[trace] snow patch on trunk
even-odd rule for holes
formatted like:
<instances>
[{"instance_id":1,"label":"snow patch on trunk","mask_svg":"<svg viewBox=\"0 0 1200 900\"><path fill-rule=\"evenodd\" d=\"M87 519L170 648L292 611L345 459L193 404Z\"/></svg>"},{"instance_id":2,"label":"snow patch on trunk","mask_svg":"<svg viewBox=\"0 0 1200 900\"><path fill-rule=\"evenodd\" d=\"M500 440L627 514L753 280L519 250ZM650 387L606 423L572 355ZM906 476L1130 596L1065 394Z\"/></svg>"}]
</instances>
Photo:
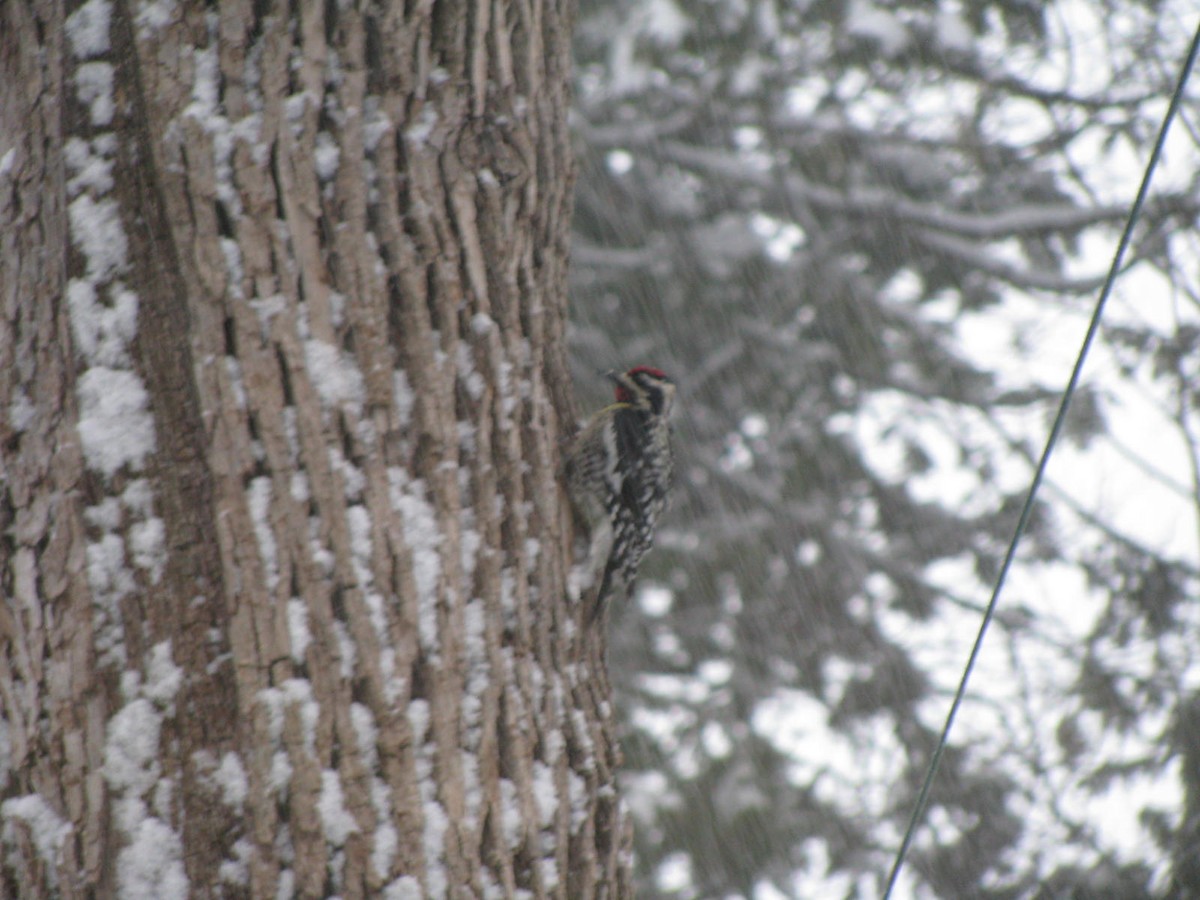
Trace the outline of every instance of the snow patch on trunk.
<instances>
[{"instance_id":1,"label":"snow patch on trunk","mask_svg":"<svg viewBox=\"0 0 1200 900\"><path fill-rule=\"evenodd\" d=\"M163 776L159 760L161 729L165 720L175 714L174 698L183 680L183 671L172 661L170 641L154 645L147 660L145 682L138 671L125 672L121 686L127 702L107 723L103 774L114 799L114 820L126 840L116 860L119 896L136 900L186 900L190 889L182 861L182 841L179 833L168 824L172 818L171 802L177 787L175 779Z\"/></svg>"},{"instance_id":2,"label":"snow patch on trunk","mask_svg":"<svg viewBox=\"0 0 1200 900\"><path fill-rule=\"evenodd\" d=\"M50 886L58 888L58 873L57 868L62 846L73 830L71 824L67 822L38 794L30 794L4 801L0 806L0 837L6 846L15 850L19 841L18 828L23 825L28 831L38 856L46 865L47 878Z\"/></svg>"}]
</instances>

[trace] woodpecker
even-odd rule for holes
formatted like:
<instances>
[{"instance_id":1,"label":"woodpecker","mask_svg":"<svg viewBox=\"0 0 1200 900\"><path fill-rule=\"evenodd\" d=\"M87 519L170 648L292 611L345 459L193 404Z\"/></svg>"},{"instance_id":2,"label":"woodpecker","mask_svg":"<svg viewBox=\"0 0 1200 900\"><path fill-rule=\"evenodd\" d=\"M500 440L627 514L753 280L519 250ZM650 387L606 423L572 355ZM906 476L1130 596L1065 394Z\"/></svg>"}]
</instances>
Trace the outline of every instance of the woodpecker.
<instances>
[{"instance_id":1,"label":"woodpecker","mask_svg":"<svg viewBox=\"0 0 1200 900\"><path fill-rule=\"evenodd\" d=\"M567 453L565 472L571 500L590 537L589 565L593 576L601 575L589 621L597 620L614 588L629 597L641 560L652 544L656 525L665 507L674 469L669 418L676 386L660 369L640 365L623 373L606 373L615 386L615 402L598 412L583 426Z\"/></svg>"}]
</instances>

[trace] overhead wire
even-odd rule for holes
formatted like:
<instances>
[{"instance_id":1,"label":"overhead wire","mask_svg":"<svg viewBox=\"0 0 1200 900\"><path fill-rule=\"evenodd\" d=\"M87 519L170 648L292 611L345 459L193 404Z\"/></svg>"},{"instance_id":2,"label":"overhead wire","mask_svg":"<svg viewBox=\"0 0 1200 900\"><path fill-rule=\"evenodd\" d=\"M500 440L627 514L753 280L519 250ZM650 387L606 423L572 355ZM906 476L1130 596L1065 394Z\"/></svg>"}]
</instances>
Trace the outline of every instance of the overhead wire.
<instances>
[{"instance_id":1,"label":"overhead wire","mask_svg":"<svg viewBox=\"0 0 1200 900\"><path fill-rule=\"evenodd\" d=\"M969 680L1021 538L1031 516L1035 499L1064 423L1070 402L1079 382L1088 351L1098 331L1103 312L1131 241L1132 233L1146 200L1154 172L1159 162L1171 122L1175 118L1200 47L1200 22L1196 30L1158 134L1107 274L1103 283L1087 330L1063 395L985 611L974 643L930 762L900 846L897 851L882 900L890 900L912 840L926 808L930 791L947 744L949 735L966 692Z\"/></svg>"}]
</instances>

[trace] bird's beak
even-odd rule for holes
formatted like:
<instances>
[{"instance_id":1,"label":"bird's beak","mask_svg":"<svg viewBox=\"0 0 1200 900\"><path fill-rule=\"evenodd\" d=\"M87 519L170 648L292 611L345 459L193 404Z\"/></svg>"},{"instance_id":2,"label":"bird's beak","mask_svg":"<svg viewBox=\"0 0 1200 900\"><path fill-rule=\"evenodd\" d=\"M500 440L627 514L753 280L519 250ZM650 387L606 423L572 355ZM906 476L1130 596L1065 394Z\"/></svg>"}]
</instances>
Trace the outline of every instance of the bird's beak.
<instances>
[{"instance_id":1,"label":"bird's beak","mask_svg":"<svg viewBox=\"0 0 1200 900\"><path fill-rule=\"evenodd\" d=\"M606 378L615 384L620 384L621 382L618 373L614 370L609 370L603 373Z\"/></svg>"}]
</instances>

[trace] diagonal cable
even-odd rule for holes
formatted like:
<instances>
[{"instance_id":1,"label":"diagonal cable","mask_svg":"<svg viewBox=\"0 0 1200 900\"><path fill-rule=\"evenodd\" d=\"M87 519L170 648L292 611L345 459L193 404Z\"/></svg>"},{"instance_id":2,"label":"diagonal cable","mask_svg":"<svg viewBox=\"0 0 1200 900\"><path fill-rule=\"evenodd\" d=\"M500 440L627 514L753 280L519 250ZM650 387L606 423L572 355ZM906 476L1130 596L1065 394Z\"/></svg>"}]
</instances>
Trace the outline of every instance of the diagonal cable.
<instances>
[{"instance_id":1,"label":"diagonal cable","mask_svg":"<svg viewBox=\"0 0 1200 900\"><path fill-rule=\"evenodd\" d=\"M1141 183L1101 290L1087 331L1037 467L1021 513L1005 556L977 635L937 744L901 844L897 852L882 900L888 900L891 896L915 831L920 822L956 716L965 694L969 680L1021 537L1026 527L1051 454L1062 429L1070 402L1078 384L1087 353L1099 328L1103 311L1131 240L1132 233L1147 196L1154 171L1158 164L1170 125L1176 114L1200 46L1200 25L1199 23L1169 105L1164 117Z\"/></svg>"}]
</instances>

